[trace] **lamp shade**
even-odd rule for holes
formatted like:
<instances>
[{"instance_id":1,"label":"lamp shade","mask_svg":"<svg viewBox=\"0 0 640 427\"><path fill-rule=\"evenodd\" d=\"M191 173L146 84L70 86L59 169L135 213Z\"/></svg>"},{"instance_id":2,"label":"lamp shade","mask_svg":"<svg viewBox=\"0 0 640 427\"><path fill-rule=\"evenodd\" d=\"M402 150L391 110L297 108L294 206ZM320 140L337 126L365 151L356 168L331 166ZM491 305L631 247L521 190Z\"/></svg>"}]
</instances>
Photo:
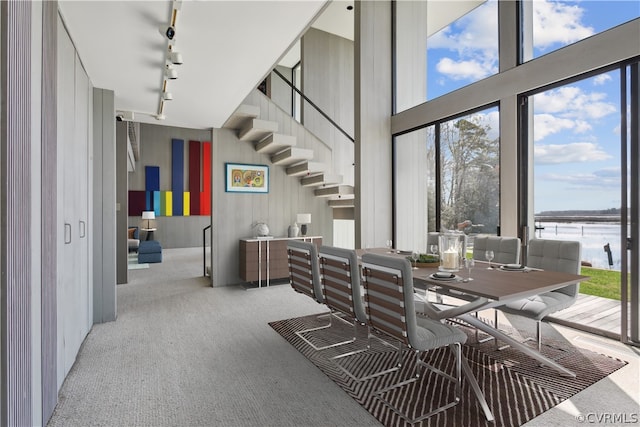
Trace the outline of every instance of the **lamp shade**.
<instances>
[{"instance_id":1,"label":"lamp shade","mask_svg":"<svg viewBox=\"0 0 640 427\"><path fill-rule=\"evenodd\" d=\"M311 214L309 213L299 213L298 215L297 213L297 218L296 222L299 224L310 224L311 222Z\"/></svg>"},{"instance_id":2,"label":"lamp shade","mask_svg":"<svg viewBox=\"0 0 640 427\"><path fill-rule=\"evenodd\" d=\"M155 212L153 211L143 211L142 214L142 219L148 219L146 220L155 219Z\"/></svg>"}]
</instances>

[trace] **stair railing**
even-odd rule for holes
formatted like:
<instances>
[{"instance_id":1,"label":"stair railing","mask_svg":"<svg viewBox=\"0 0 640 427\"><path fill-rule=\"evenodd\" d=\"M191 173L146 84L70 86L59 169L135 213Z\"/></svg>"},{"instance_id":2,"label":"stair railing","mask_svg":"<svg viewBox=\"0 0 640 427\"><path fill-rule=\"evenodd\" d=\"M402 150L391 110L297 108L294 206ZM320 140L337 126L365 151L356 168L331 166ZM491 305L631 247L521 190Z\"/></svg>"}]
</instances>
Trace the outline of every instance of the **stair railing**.
<instances>
[{"instance_id":1,"label":"stair railing","mask_svg":"<svg viewBox=\"0 0 640 427\"><path fill-rule=\"evenodd\" d=\"M211 224L203 228L203 276L207 278L207 266L206 247L206 231L211 228Z\"/></svg>"},{"instance_id":2,"label":"stair railing","mask_svg":"<svg viewBox=\"0 0 640 427\"><path fill-rule=\"evenodd\" d=\"M297 93L311 106L326 119L339 131L347 138L352 142L355 142L354 138L351 136L341 127L333 120L321 109L314 103L302 92L282 74L276 69L273 69L273 73L279 77L290 87Z\"/></svg>"}]
</instances>

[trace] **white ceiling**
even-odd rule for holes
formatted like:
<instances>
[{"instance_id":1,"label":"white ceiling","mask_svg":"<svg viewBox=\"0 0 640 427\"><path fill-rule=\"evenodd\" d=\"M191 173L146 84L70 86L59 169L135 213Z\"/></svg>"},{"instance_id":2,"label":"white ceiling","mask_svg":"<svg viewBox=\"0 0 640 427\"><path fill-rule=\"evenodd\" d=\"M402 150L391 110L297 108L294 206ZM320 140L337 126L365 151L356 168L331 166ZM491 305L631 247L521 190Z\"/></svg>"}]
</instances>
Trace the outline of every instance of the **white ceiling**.
<instances>
[{"instance_id":1,"label":"white ceiling","mask_svg":"<svg viewBox=\"0 0 640 427\"><path fill-rule=\"evenodd\" d=\"M116 110L133 111L137 122L192 128L221 127L234 110L277 63L293 66L299 59L299 37L311 26L353 40L353 10L347 9L355 0L235 0L220 1L216 0L142 0L138 1L106 0L59 0L59 9L65 25L94 87L114 90ZM174 97L164 105L165 120L157 120L169 42L159 31L169 26L173 7L178 8L175 37L171 47L182 54L185 63L176 67L179 79L167 81L168 90ZM428 1L429 28L439 29L485 0L440 1Z\"/></svg>"},{"instance_id":2,"label":"white ceiling","mask_svg":"<svg viewBox=\"0 0 640 427\"><path fill-rule=\"evenodd\" d=\"M191 128L220 127L247 95L264 77L324 7L326 2L318 0L290 1L208 1L184 0L177 15L174 49L182 54L185 63L177 67L178 79L167 82L174 99L166 103L164 110L165 120L159 121L155 118L159 105L168 41L158 30L170 26L173 1L163 0L133 1L60 1L59 9L72 40L94 87L114 90L116 110L134 111L135 121Z\"/></svg>"}]
</instances>

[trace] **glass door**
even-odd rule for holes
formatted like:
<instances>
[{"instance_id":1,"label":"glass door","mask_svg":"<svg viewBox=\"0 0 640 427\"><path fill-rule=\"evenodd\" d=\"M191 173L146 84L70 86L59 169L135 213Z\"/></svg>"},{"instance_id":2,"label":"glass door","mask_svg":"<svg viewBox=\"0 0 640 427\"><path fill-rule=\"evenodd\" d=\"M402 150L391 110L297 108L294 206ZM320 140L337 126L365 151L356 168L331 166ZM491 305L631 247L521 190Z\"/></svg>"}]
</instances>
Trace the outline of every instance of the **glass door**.
<instances>
[{"instance_id":1,"label":"glass door","mask_svg":"<svg viewBox=\"0 0 640 427\"><path fill-rule=\"evenodd\" d=\"M638 247L627 242L638 242L638 110L638 66L622 66L546 89L522 98L521 130L529 148L521 153L521 164L527 178L521 187L522 213L520 220L523 227L537 238L580 241L582 245L582 273L591 279L581 283L578 301L572 307L550 316L552 321L625 341L638 341Z\"/></svg>"}]
</instances>

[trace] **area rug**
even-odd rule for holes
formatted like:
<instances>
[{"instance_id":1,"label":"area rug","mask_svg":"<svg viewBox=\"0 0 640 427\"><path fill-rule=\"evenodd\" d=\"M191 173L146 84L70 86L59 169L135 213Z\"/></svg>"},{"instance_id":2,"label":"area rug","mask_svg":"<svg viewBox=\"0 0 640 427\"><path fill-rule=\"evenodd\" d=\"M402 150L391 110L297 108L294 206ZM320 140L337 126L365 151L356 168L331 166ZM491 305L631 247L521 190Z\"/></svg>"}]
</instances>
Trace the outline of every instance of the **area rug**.
<instances>
[{"instance_id":1,"label":"area rug","mask_svg":"<svg viewBox=\"0 0 640 427\"><path fill-rule=\"evenodd\" d=\"M519 426L523 424L624 366L627 362L573 346L567 342L544 341L542 354L554 358L560 358L559 363L576 373L576 378L566 378L516 350L510 349L498 351L492 342L476 344L473 329L459 326L470 336L462 351L475 376L495 418L493 424L487 421L468 383L463 379L461 403L417 424L410 424L385 406L371 394L385 387L413 376L415 372L415 356L408 351L404 352L401 370L364 381L356 381L343 370L349 371L356 379L392 366L396 363L397 352L373 338L370 351L340 359L340 366L329 358L339 354L364 348L367 342L365 328L360 328L356 342L338 347L317 351L298 336L295 332L327 324L326 316L313 315L268 323L276 331L385 426ZM422 377L409 385L388 393L385 397L413 416L423 414L451 399L454 393L453 384L430 371L423 371ZM353 337L353 328L335 320L330 329L311 332L304 335L318 347ZM430 351L422 357L424 361L451 375L454 371L454 358L447 348ZM524 335L520 331L510 330L506 332Z\"/></svg>"}]
</instances>

